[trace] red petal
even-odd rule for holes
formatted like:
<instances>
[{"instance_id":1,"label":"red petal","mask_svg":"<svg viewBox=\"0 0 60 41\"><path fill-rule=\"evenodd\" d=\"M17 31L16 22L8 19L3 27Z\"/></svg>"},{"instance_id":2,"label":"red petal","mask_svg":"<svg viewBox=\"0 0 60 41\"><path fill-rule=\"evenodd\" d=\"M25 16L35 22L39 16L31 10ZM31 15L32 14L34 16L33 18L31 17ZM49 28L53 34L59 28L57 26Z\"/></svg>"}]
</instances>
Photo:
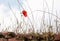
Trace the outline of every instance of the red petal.
<instances>
[{"instance_id":1,"label":"red petal","mask_svg":"<svg viewBox=\"0 0 60 41\"><path fill-rule=\"evenodd\" d=\"M26 18L27 15L27 11L25 10L23 10L22 13Z\"/></svg>"}]
</instances>

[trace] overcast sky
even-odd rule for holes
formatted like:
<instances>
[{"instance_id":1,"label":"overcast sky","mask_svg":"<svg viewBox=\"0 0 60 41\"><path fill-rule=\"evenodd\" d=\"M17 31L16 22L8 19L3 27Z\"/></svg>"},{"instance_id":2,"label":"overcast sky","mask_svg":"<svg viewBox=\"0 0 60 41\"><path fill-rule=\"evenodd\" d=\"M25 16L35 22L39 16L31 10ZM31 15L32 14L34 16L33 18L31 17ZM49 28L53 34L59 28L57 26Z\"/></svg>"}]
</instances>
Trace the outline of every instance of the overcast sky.
<instances>
[{"instance_id":1,"label":"overcast sky","mask_svg":"<svg viewBox=\"0 0 60 41\"><path fill-rule=\"evenodd\" d=\"M57 11L58 17L60 17L60 0L54 0L54 2L53 2L53 0L45 0L43 1L43 0L19 0L20 3L20 5L18 4L17 0L0 0L0 31L2 31L3 27L5 31L6 28L10 28L9 31L13 31L15 27L16 28L17 25L16 18L15 17L16 16L20 24L22 20L20 13L23 10L23 7L27 11L28 17L24 17L25 22L26 21L26 23L29 23L29 19L31 20L32 24L34 24L34 27L36 31L37 29L41 29L41 28L43 29L42 26L41 26L42 24L41 23L42 23L43 12L40 11L35 11L35 10L42 10L42 11L45 11L48 12L48 8L49 8L49 12L52 13L52 6L53 6L53 14L56 15L56 11ZM49 25L49 14L48 13L45 13L45 24L46 24L46 26ZM53 20L56 18L55 16L52 15L52 25L54 22ZM8 3L9 3L14 13L14 14L11 12L11 9L9 7ZM44 4L44 7L43 7L43 4ZM47 27L46 29L48 29ZM44 10L43 9L44 8ZM31 12L33 12L31 13ZM14 15L15 14L15 16ZM34 15L32 16L32 15ZM29 17L29 19L28 18ZM54 25L55 26L55 24ZM53 28L54 29L54 27ZM54 3L54 4L53 4ZM27 21L28 21L28 22Z\"/></svg>"}]
</instances>

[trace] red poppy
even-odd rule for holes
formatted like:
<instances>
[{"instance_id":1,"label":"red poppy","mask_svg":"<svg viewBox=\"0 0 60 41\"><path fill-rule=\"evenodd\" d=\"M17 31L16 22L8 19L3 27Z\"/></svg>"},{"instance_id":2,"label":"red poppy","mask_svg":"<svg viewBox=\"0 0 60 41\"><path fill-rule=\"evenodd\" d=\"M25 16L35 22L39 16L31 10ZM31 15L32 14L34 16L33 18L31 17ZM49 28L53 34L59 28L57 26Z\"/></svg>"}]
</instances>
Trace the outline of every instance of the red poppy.
<instances>
[{"instance_id":1,"label":"red poppy","mask_svg":"<svg viewBox=\"0 0 60 41\"><path fill-rule=\"evenodd\" d=\"M25 10L23 10L22 13L26 18L27 16L27 11Z\"/></svg>"}]
</instances>

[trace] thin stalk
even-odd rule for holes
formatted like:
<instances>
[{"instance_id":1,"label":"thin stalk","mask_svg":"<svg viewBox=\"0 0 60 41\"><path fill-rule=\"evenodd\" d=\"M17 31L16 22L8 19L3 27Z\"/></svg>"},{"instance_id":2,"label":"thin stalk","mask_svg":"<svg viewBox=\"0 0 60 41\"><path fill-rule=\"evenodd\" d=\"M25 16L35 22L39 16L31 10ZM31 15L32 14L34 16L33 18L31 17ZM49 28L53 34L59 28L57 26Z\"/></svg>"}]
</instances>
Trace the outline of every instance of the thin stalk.
<instances>
[{"instance_id":1,"label":"thin stalk","mask_svg":"<svg viewBox=\"0 0 60 41\"><path fill-rule=\"evenodd\" d=\"M31 7L30 7L28 2L27 1L27 0L26 1L27 5L28 6L30 10L32 15L33 23L34 25L34 20L33 13Z\"/></svg>"},{"instance_id":2,"label":"thin stalk","mask_svg":"<svg viewBox=\"0 0 60 41\"><path fill-rule=\"evenodd\" d=\"M57 16L56 19L56 33L58 33L57 21ZM56 12L56 17L57 15L57 10Z\"/></svg>"},{"instance_id":3,"label":"thin stalk","mask_svg":"<svg viewBox=\"0 0 60 41\"><path fill-rule=\"evenodd\" d=\"M45 26L45 22L44 24L45 20L44 21L45 17L45 12L43 12L43 26L45 31L46 31ZM43 1L43 11L45 11L44 4L44 0Z\"/></svg>"},{"instance_id":4,"label":"thin stalk","mask_svg":"<svg viewBox=\"0 0 60 41\"><path fill-rule=\"evenodd\" d=\"M49 32L52 28L50 27L51 25L50 13L49 16ZM47 1L45 0L46 6L47 4L48 12L49 12L49 7Z\"/></svg>"},{"instance_id":5,"label":"thin stalk","mask_svg":"<svg viewBox=\"0 0 60 41\"><path fill-rule=\"evenodd\" d=\"M8 6L16 19L17 23L18 26L18 20L16 16L9 3L8 1ZM17 33L17 32L16 31L16 33Z\"/></svg>"}]
</instances>

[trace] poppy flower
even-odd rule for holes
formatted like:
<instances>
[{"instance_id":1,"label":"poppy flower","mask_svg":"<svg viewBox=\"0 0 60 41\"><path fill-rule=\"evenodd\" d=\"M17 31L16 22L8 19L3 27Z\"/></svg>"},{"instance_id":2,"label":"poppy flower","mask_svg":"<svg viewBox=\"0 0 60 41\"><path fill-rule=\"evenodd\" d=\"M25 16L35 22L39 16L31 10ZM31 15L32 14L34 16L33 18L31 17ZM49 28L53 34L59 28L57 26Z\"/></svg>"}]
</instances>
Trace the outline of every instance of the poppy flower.
<instances>
[{"instance_id":1,"label":"poppy flower","mask_svg":"<svg viewBox=\"0 0 60 41\"><path fill-rule=\"evenodd\" d=\"M27 11L26 10L22 10L22 14L26 17L27 17Z\"/></svg>"}]
</instances>

